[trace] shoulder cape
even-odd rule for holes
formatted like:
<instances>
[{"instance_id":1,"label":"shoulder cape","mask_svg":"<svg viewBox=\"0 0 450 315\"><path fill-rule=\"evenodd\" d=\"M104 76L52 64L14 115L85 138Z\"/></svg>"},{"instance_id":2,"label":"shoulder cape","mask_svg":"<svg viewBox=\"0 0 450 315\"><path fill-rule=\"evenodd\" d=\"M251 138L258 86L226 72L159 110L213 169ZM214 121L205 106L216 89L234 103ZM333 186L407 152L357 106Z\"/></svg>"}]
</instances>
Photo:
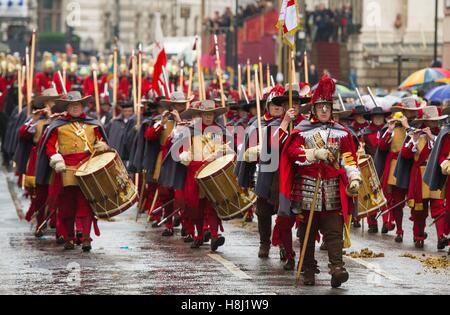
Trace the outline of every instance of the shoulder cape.
<instances>
[{"instance_id":1,"label":"shoulder cape","mask_svg":"<svg viewBox=\"0 0 450 315\"><path fill-rule=\"evenodd\" d=\"M450 124L447 124L441 131L436 141L427 164L426 171L424 175L424 182L428 184L431 190L441 190L444 186L446 179L447 181L447 176L443 175L439 163L439 156L442 146L444 137L450 133Z\"/></svg>"}]
</instances>

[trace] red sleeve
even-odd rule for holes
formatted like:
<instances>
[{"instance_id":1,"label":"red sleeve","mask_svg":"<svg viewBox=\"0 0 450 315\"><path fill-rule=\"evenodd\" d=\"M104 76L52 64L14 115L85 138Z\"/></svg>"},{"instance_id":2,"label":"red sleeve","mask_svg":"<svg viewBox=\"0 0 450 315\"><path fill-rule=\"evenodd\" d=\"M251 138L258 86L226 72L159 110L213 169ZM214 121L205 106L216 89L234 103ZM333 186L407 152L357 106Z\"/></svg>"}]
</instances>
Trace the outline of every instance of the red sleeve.
<instances>
[{"instance_id":1,"label":"red sleeve","mask_svg":"<svg viewBox=\"0 0 450 315\"><path fill-rule=\"evenodd\" d=\"M448 135L446 135L442 141L443 141L439 154L439 158L438 162L440 166L444 161L449 159L450 155L450 136Z\"/></svg>"},{"instance_id":2,"label":"red sleeve","mask_svg":"<svg viewBox=\"0 0 450 315\"><path fill-rule=\"evenodd\" d=\"M22 139L26 139L28 140L33 138L33 134L29 133L28 131L30 127L29 125L25 124L19 129L19 137Z\"/></svg>"},{"instance_id":3,"label":"red sleeve","mask_svg":"<svg viewBox=\"0 0 450 315\"><path fill-rule=\"evenodd\" d=\"M156 127L157 128L147 126L144 134L144 138L149 141L158 141L162 132L164 129L161 124Z\"/></svg>"},{"instance_id":4,"label":"red sleeve","mask_svg":"<svg viewBox=\"0 0 450 315\"><path fill-rule=\"evenodd\" d=\"M407 142L411 141L409 140L412 138L408 137L405 142L406 143L407 143L409 144L407 146L403 146L401 152L401 156L406 159L413 159L415 154L413 151L414 144L412 142L410 143Z\"/></svg>"},{"instance_id":5,"label":"red sleeve","mask_svg":"<svg viewBox=\"0 0 450 315\"><path fill-rule=\"evenodd\" d=\"M105 139L100 131L100 130L97 126L94 130L95 135L97 140L106 142Z\"/></svg>"},{"instance_id":6,"label":"red sleeve","mask_svg":"<svg viewBox=\"0 0 450 315\"><path fill-rule=\"evenodd\" d=\"M292 162L297 162L304 163L306 162L306 158L304 148L304 140L299 135L295 135L293 140L290 143L288 148L286 148L289 159Z\"/></svg>"},{"instance_id":7,"label":"red sleeve","mask_svg":"<svg viewBox=\"0 0 450 315\"><path fill-rule=\"evenodd\" d=\"M48 157L50 158L54 155L58 153L56 148L58 136L58 132L57 128L55 128L50 135L48 140L46 144L46 152Z\"/></svg>"},{"instance_id":8,"label":"red sleeve","mask_svg":"<svg viewBox=\"0 0 450 315\"><path fill-rule=\"evenodd\" d=\"M391 138L392 133L388 131L386 131L381 137L379 140L378 145L380 150L384 151L388 151L389 149L390 144L389 142Z\"/></svg>"}]
</instances>

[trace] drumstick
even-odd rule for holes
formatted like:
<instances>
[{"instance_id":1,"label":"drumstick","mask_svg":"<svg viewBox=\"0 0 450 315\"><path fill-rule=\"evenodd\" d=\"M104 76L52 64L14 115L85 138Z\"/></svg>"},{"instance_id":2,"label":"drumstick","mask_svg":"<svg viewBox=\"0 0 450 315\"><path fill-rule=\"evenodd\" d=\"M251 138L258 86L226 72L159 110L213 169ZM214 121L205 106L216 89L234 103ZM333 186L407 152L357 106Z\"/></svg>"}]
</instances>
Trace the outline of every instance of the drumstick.
<instances>
[{"instance_id":1,"label":"drumstick","mask_svg":"<svg viewBox=\"0 0 450 315\"><path fill-rule=\"evenodd\" d=\"M166 217L158 223L158 227L165 223L166 221L176 215L181 209L179 207L178 209L173 212L173 213Z\"/></svg>"}]
</instances>

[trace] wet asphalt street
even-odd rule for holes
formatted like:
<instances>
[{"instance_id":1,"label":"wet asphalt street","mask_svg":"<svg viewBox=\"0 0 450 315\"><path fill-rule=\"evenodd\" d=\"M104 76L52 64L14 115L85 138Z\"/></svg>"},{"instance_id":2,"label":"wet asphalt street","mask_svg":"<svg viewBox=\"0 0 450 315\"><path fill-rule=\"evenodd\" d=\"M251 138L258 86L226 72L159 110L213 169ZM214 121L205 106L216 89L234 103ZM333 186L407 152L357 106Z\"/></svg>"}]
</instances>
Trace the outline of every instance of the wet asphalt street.
<instances>
[{"instance_id":1,"label":"wet asphalt street","mask_svg":"<svg viewBox=\"0 0 450 315\"><path fill-rule=\"evenodd\" d=\"M256 222L243 227L241 220L224 223L226 243L213 255L207 245L199 250L192 250L180 240L179 234L171 238L161 238L162 229L154 229L146 225L144 216L139 222L135 222L135 209L131 209L111 222L99 222L102 236L94 239L93 250L90 254L81 253L81 248L67 253L57 245L51 232L41 239L35 239L30 224L19 220L16 208L7 187L7 176L11 178L11 174L0 172L0 238L2 242L0 258L0 294L231 294L242 295L259 294L263 295L284 294L425 294L435 295L450 293L450 269L426 269L420 261L400 256L405 254L443 256L447 257L447 252L437 253L435 230L428 228L429 238L423 251L415 250L412 239L411 224L408 219L409 210L405 210L405 242L401 244L394 243L394 236L369 235L361 230L352 230L353 247L346 252L358 251L366 247L377 253L384 253L385 258L369 259L345 258L351 280L340 289L330 289L326 253L317 251L317 258L322 272L318 277L317 286L313 288L296 286L294 272L283 272L277 248L272 249L270 259L264 260L257 259L258 239ZM15 189L24 212L29 204Z\"/></svg>"}]
</instances>

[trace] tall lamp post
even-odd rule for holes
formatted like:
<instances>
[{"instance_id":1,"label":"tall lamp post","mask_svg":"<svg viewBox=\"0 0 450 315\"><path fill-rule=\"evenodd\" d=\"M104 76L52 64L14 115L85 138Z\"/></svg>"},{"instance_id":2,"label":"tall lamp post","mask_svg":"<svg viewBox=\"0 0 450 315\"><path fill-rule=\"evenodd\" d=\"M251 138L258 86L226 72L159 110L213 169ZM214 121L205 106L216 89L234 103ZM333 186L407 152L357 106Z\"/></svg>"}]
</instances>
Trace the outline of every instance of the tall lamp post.
<instances>
[{"instance_id":1,"label":"tall lamp post","mask_svg":"<svg viewBox=\"0 0 450 315\"><path fill-rule=\"evenodd\" d=\"M438 56L438 10L439 0L435 0L435 24L434 43L434 53L433 66L437 67L438 65L437 54Z\"/></svg>"}]
</instances>

